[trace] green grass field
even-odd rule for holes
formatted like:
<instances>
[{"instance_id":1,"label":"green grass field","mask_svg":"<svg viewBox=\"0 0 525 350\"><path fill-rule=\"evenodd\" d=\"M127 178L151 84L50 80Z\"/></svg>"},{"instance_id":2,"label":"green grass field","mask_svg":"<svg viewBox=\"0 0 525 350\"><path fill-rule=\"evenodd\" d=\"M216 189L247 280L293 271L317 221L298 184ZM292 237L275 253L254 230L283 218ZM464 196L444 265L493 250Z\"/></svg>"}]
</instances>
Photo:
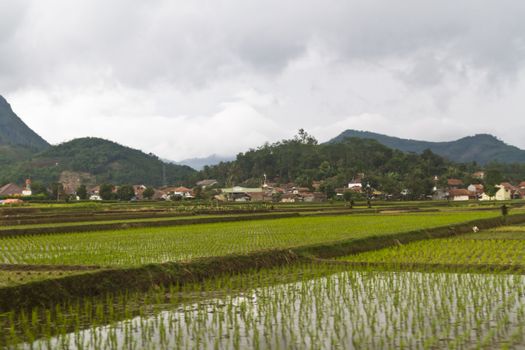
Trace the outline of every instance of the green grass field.
<instances>
[{"instance_id":1,"label":"green grass field","mask_svg":"<svg viewBox=\"0 0 525 350\"><path fill-rule=\"evenodd\" d=\"M498 216L498 211L473 211L469 212L426 213L394 215L354 215L344 216L310 217L196 225L180 227L146 228L113 231L13 237L0 239L0 263L13 264L48 264L122 266L134 266L152 263L187 260L199 257L218 256L229 254L240 254L269 249L298 247L306 245L361 238L377 235L385 235L453 224Z\"/></svg>"}]
</instances>

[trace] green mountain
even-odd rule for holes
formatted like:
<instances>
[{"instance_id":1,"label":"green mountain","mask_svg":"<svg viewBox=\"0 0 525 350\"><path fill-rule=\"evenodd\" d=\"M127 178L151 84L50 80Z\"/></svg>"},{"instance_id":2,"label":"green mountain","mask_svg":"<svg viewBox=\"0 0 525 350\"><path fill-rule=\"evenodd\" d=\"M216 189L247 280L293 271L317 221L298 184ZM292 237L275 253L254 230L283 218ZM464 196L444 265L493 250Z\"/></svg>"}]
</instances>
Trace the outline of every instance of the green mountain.
<instances>
[{"instance_id":1,"label":"green mountain","mask_svg":"<svg viewBox=\"0 0 525 350\"><path fill-rule=\"evenodd\" d=\"M200 178L215 179L228 186L239 185L250 187L260 186L264 177L278 186L285 186L290 183L303 187L309 187L316 181L323 181L320 190L331 196L336 188L346 187L351 180L360 178L375 188L388 193L398 193L407 188L415 199L431 193L433 177L437 175L444 178L451 176L464 176L456 165L429 151L420 154L408 153L386 147L375 140L356 138L348 138L341 142L318 144L314 138L302 130L295 138L265 145L237 155L236 160L204 168L199 174Z\"/></svg>"},{"instance_id":2,"label":"green mountain","mask_svg":"<svg viewBox=\"0 0 525 350\"><path fill-rule=\"evenodd\" d=\"M153 154L146 154L140 151L110 141L97 138L80 138L55 146L51 146L42 138L32 130L15 114L7 101L0 95L0 185L7 182L23 183L26 178L30 177L34 180L47 184L59 181L72 186L79 182L90 184L110 183L117 184L143 184L157 186L168 184L179 183L191 177L195 172L191 167L173 164L166 164Z\"/></svg>"},{"instance_id":3,"label":"green mountain","mask_svg":"<svg viewBox=\"0 0 525 350\"><path fill-rule=\"evenodd\" d=\"M513 146L507 144L493 136L488 134L481 134L465 137L455 141L443 142L432 142L398 138L372 132L352 130L347 130L328 142L329 143L338 143L345 139L350 138L372 139L388 147L406 152L422 153L424 150L428 149L435 153L452 161L461 163L476 162L482 165L495 161L501 163L525 163L525 151Z\"/></svg>"},{"instance_id":4,"label":"green mountain","mask_svg":"<svg viewBox=\"0 0 525 350\"><path fill-rule=\"evenodd\" d=\"M181 183L196 172L191 167L164 163L157 156L124 146L111 141L98 138L80 138L51 147L35 155L28 161L22 162L11 168L4 174L4 178L9 178L13 181L22 182L24 178L29 177L35 180L48 184L58 181L63 182L69 182L73 185L74 180L90 184L112 183L117 184L142 184L154 186L162 186L164 182L168 184Z\"/></svg>"},{"instance_id":5,"label":"green mountain","mask_svg":"<svg viewBox=\"0 0 525 350\"><path fill-rule=\"evenodd\" d=\"M7 101L0 95L0 145L21 146L30 149L41 151L49 147L49 144L41 137L32 130L15 114Z\"/></svg>"},{"instance_id":6,"label":"green mountain","mask_svg":"<svg viewBox=\"0 0 525 350\"><path fill-rule=\"evenodd\" d=\"M0 169L11 166L15 163L29 159L35 153L46 149L50 146L47 142L32 130L14 113L11 107L4 98L0 95Z\"/></svg>"}]
</instances>

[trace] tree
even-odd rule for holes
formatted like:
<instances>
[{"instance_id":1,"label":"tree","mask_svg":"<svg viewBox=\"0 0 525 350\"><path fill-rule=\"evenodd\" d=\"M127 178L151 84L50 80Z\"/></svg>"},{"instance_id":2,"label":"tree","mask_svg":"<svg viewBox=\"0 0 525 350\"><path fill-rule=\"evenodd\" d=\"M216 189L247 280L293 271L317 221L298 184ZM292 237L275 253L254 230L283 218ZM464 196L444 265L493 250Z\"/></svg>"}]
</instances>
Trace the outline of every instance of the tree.
<instances>
[{"instance_id":1,"label":"tree","mask_svg":"<svg viewBox=\"0 0 525 350\"><path fill-rule=\"evenodd\" d=\"M153 197L155 193L154 189L151 187L147 187L143 192L143 197L146 199L151 200Z\"/></svg>"},{"instance_id":2,"label":"tree","mask_svg":"<svg viewBox=\"0 0 525 350\"><path fill-rule=\"evenodd\" d=\"M320 185L320 191L326 194L327 198L331 199L332 198L336 195L335 187L336 189L336 187L332 179L328 179Z\"/></svg>"},{"instance_id":3,"label":"tree","mask_svg":"<svg viewBox=\"0 0 525 350\"><path fill-rule=\"evenodd\" d=\"M343 199L348 207L353 208L354 200L353 201L354 195L353 191L349 190L345 190L343 193Z\"/></svg>"},{"instance_id":4,"label":"tree","mask_svg":"<svg viewBox=\"0 0 525 350\"><path fill-rule=\"evenodd\" d=\"M112 184L102 184L100 187L99 194L102 200L110 200L115 199L115 194L113 193L114 187Z\"/></svg>"},{"instance_id":5,"label":"tree","mask_svg":"<svg viewBox=\"0 0 525 350\"><path fill-rule=\"evenodd\" d=\"M35 182L31 184L31 188L32 194L33 196L37 195L41 195L47 197L49 194L47 188L42 183L38 182Z\"/></svg>"},{"instance_id":6,"label":"tree","mask_svg":"<svg viewBox=\"0 0 525 350\"><path fill-rule=\"evenodd\" d=\"M484 190L485 194L492 198L493 197L495 196L499 189L499 188L494 185L486 185Z\"/></svg>"},{"instance_id":7,"label":"tree","mask_svg":"<svg viewBox=\"0 0 525 350\"><path fill-rule=\"evenodd\" d=\"M333 170L329 162L325 160L325 161L322 162L319 167L319 174L320 178L327 178L333 176Z\"/></svg>"},{"instance_id":8,"label":"tree","mask_svg":"<svg viewBox=\"0 0 525 350\"><path fill-rule=\"evenodd\" d=\"M57 201L61 199L65 199L65 193L64 188L62 183L53 183L51 187L52 187L52 198L57 200Z\"/></svg>"},{"instance_id":9,"label":"tree","mask_svg":"<svg viewBox=\"0 0 525 350\"><path fill-rule=\"evenodd\" d=\"M352 191L348 190L345 190L343 194L343 197L344 201L348 203L349 202L353 199L353 195Z\"/></svg>"},{"instance_id":10,"label":"tree","mask_svg":"<svg viewBox=\"0 0 525 350\"><path fill-rule=\"evenodd\" d=\"M485 178L485 182L484 180L486 187L488 187L498 185L503 181L503 177L500 171L496 169L489 169L486 171Z\"/></svg>"},{"instance_id":11,"label":"tree","mask_svg":"<svg viewBox=\"0 0 525 350\"><path fill-rule=\"evenodd\" d=\"M297 141L303 144L314 145L315 145L318 143L316 139L311 135L306 132L302 127L301 129L299 129L298 133L299 134L294 137L295 141Z\"/></svg>"},{"instance_id":12,"label":"tree","mask_svg":"<svg viewBox=\"0 0 525 350\"><path fill-rule=\"evenodd\" d=\"M387 195L390 195L394 197L398 197L402 191L401 184L398 173L389 173L380 177L379 182L379 189Z\"/></svg>"},{"instance_id":13,"label":"tree","mask_svg":"<svg viewBox=\"0 0 525 350\"><path fill-rule=\"evenodd\" d=\"M427 177L423 175L419 169L415 169L412 173L408 174L404 184L406 188L411 199L421 199L428 195L432 193L432 188L433 184L431 180Z\"/></svg>"},{"instance_id":14,"label":"tree","mask_svg":"<svg viewBox=\"0 0 525 350\"><path fill-rule=\"evenodd\" d=\"M122 201L129 201L133 198L135 197L135 192L133 186L129 185L123 185L118 188L117 193L117 198Z\"/></svg>"},{"instance_id":15,"label":"tree","mask_svg":"<svg viewBox=\"0 0 525 350\"><path fill-rule=\"evenodd\" d=\"M194 187L192 191L193 191L193 195L195 199L200 199L198 200L204 199L204 194L202 188L203 187L197 186L195 187Z\"/></svg>"},{"instance_id":16,"label":"tree","mask_svg":"<svg viewBox=\"0 0 525 350\"><path fill-rule=\"evenodd\" d=\"M88 196L87 191L87 189L85 185L81 185L77 188L76 192L77 196L82 200L86 200Z\"/></svg>"}]
</instances>

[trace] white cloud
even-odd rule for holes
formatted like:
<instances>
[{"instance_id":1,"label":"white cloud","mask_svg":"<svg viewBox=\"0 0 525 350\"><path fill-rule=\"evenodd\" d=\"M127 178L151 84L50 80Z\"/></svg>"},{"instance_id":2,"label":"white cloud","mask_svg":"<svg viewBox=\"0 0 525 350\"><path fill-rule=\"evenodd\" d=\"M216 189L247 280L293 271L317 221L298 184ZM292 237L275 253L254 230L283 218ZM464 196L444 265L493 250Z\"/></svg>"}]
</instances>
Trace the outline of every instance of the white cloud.
<instances>
[{"instance_id":1,"label":"white cloud","mask_svg":"<svg viewBox=\"0 0 525 350\"><path fill-rule=\"evenodd\" d=\"M87 135L104 137L172 159L221 154L226 155L293 135L301 126L323 141L348 128L357 128L417 139L447 140L479 132L490 132L525 149L525 140L515 131L525 127L522 116L525 82L523 71L525 52L525 3L507 0L496 3L473 1L427 1L409 0L395 5L377 0L336 0L328 3L319 0L261 1L221 0L212 2L198 0L190 2L159 0L144 2L136 0L16 1L0 0L0 93L6 96L20 116L52 144Z\"/></svg>"}]
</instances>

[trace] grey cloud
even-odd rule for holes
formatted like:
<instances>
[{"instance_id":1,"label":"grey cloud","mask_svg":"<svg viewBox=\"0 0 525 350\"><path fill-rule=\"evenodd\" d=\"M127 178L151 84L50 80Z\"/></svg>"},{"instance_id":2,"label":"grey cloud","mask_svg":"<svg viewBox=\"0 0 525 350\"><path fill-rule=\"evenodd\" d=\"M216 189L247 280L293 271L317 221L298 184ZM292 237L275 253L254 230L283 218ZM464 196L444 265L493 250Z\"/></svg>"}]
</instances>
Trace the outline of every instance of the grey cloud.
<instances>
[{"instance_id":1,"label":"grey cloud","mask_svg":"<svg viewBox=\"0 0 525 350\"><path fill-rule=\"evenodd\" d=\"M493 114L504 113L509 124L517 117L522 106L517 91L525 91L522 77L525 54L525 3L517 1L466 1L304 0L218 0L214 1L128 0L26 0L20 1L0 0L0 94L10 95L17 106L49 139L62 140L70 135L80 136L79 118L92 116L98 121L129 120L130 129L141 130L143 121L156 133L148 118L161 121L178 120L195 129L213 119L218 126L223 120L243 126L236 131L249 136L250 119L258 125L273 124L255 137L238 141L242 147L263 139L274 140L300 127L329 131L347 127L375 126L381 120L381 130L421 132L432 137L451 135L452 121L458 121L454 132L468 130L473 123L485 131L493 126ZM220 152L215 145L202 144L198 152L174 141L167 146L157 146L155 136L143 141L130 132L129 138L168 157L171 148L188 149L182 157L202 156L210 146L210 153ZM242 101L242 108L223 109L243 90L276 97L255 113L249 113L253 101ZM54 120L56 125L62 125L56 116L70 121L60 134L38 118ZM498 98L490 101L490 108L483 108L491 89L498 90ZM414 120L428 120L428 127L412 127Z\"/></svg>"},{"instance_id":2,"label":"grey cloud","mask_svg":"<svg viewBox=\"0 0 525 350\"><path fill-rule=\"evenodd\" d=\"M260 74L280 71L302 54L314 40L344 60L381 60L387 57L401 57L412 56L426 50L432 55L439 54L494 75L515 73L523 63L525 25L522 20L525 10L525 4L510 1L488 2L483 6L477 1L447 1L425 2L414 0L387 3L378 0L342 1L223 1L196 1L189 3L165 1L142 2L138 1L32 1L25 4L27 15L21 9L5 11L7 1L3 0L0 22L12 30L4 31L0 54L4 63L0 69L2 75L18 74L20 84L41 84L57 78L83 82L84 77L75 76L74 70L89 70L101 75L110 74L121 82L140 86L161 81L169 81L175 84L202 83L237 75L247 70Z\"/></svg>"}]
</instances>

